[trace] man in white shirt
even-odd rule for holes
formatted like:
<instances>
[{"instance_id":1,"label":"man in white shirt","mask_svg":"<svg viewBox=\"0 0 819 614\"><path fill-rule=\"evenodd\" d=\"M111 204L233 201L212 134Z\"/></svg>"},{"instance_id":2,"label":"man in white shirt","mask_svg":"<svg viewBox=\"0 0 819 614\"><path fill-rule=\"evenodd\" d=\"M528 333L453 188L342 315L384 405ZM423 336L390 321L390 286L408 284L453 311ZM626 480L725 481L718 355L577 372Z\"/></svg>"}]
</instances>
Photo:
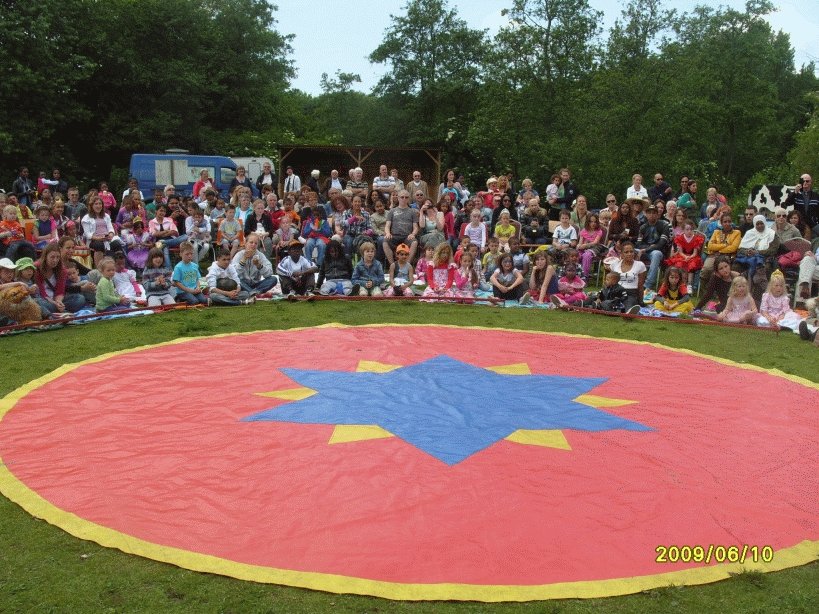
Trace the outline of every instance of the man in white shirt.
<instances>
[{"instance_id":1,"label":"man in white shirt","mask_svg":"<svg viewBox=\"0 0 819 614\"><path fill-rule=\"evenodd\" d=\"M372 189L380 191L385 198L389 199L394 191L396 191L396 179L388 174L387 166L382 164L379 170L379 176L375 177L372 184Z\"/></svg>"},{"instance_id":2,"label":"man in white shirt","mask_svg":"<svg viewBox=\"0 0 819 614\"><path fill-rule=\"evenodd\" d=\"M300 192L301 188L301 181L299 176L295 174L292 166L286 166L286 175L284 181L284 191L285 195Z\"/></svg>"}]
</instances>

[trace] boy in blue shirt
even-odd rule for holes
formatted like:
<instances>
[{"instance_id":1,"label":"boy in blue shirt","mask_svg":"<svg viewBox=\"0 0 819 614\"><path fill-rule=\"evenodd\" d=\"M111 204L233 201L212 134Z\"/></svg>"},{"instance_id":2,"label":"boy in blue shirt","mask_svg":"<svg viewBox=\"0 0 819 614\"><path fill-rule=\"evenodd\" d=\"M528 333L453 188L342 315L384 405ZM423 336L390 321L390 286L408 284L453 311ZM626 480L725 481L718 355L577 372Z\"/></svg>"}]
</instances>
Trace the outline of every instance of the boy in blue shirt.
<instances>
[{"instance_id":1,"label":"boy in blue shirt","mask_svg":"<svg viewBox=\"0 0 819 614\"><path fill-rule=\"evenodd\" d=\"M205 305L209 304L208 298L202 292L199 282L201 276L198 263L193 262L194 254L194 250L192 245L187 241L180 244L179 249L181 260L174 268L172 278L173 283L177 290L177 302L184 302L190 305Z\"/></svg>"}]
</instances>

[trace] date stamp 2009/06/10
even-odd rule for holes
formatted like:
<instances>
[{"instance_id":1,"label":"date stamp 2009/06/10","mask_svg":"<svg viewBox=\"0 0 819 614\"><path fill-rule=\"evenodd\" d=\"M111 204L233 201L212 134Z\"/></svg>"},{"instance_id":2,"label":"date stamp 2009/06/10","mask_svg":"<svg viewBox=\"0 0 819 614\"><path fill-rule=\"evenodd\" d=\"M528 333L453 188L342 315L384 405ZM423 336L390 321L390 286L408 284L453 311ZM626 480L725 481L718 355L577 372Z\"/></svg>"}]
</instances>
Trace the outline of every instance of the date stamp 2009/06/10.
<instances>
[{"instance_id":1,"label":"date stamp 2009/06/10","mask_svg":"<svg viewBox=\"0 0 819 614\"><path fill-rule=\"evenodd\" d=\"M728 546L711 544L707 546L699 545L684 545L680 546L674 545L659 545L654 549L657 555L655 561L659 563L695 562L708 564L713 563L756 563L760 562L769 563L773 561L774 551L772 547L768 545L760 546L756 545Z\"/></svg>"}]
</instances>

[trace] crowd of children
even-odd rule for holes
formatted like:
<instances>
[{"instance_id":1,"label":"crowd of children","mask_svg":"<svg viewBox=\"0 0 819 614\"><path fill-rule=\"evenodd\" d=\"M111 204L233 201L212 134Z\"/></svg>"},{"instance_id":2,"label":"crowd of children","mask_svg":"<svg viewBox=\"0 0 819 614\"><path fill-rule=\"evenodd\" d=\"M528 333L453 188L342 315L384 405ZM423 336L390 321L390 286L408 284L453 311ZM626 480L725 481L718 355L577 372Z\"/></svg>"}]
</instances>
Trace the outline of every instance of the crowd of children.
<instances>
[{"instance_id":1,"label":"crowd of children","mask_svg":"<svg viewBox=\"0 0 819 614\"><path fill-rule=\"evenodd\" d=\"M590 211L582 194L565 201L570 183L559 176L548 185L543 203L528 179L518 194L494 178L474 196L448 174L436 201L419 194L408 210L400 199L412 197L407 191L374 189L361 195L335 189L323 198L303 190L280 201L271 186L256 200L241 184L225 199L210 185L200 186L199 198L179 197L172 186L157 191L148 203L133 181L119 205L104 183L79 202L77 188L69 188L69 200L53 194L28 206L1 194L0 242L6 266L0 266L4 283L23 283L46 319L90 309L105 313L142 305L153 307L183 302L192 305L242 305L273 296L353 295L445 299L476 299L494 296L497 300L557 307L587 307L611 312L676 316L706 315L723 322L798 329L803 319L792 310L783 274L775 271L761 300L755 302L751 282L757 269L766 267L768 249L776 235L763 216L756 216L739 244L745 250L730 259L714 241L728 240L732 227L723 207L699 221L670 200L647 204L642 198L608 199L602 211ZM650 252L666 233L665 272L656 288L644 288ZM707 248L711 274L701 290L696 291ZM601 268L602 285L598 291L589 288ZM201 264L213 258L204 277ZM736 265L744 265L749 271L740 275Z\"/></svg>"}]
</instances>

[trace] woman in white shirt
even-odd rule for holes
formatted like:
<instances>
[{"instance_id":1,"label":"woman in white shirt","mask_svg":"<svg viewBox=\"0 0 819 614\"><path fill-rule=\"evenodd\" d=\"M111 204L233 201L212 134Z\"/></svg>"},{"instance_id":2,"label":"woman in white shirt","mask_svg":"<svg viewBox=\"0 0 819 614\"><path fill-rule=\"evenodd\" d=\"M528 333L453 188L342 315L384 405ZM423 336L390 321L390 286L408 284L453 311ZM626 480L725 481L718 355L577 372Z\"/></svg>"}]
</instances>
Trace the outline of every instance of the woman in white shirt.
<instances>
[{"instance_id":1,"label":"woman in white shirt","mask_svg":"<svg viewBox=\"0 0 819 614\"><path fill-rule=\"evenodd\" d=\"M644 286L647 270L645 264L641 261L635 259L635 250L634 246L631 242L625 241L621 247L621 259L614 262L611 266L611 271L618 273L620 276L620 285L626 290L628 295L625 305L626 311L635 305L639 305L642 299Z\"/></svg>"},{"instance_id":2,"label":"woman in white shirt","mask_svg":"<svg viewBox=\"0 0 819 614\"><path fill-rule=\"evenodd\" d=\"M642 184L642 176L639 174L634 174L632 178L633 184L627 189L626 198L635 198L644 199L648 198L648 191Z\"/></svg>"}]
</instances>

